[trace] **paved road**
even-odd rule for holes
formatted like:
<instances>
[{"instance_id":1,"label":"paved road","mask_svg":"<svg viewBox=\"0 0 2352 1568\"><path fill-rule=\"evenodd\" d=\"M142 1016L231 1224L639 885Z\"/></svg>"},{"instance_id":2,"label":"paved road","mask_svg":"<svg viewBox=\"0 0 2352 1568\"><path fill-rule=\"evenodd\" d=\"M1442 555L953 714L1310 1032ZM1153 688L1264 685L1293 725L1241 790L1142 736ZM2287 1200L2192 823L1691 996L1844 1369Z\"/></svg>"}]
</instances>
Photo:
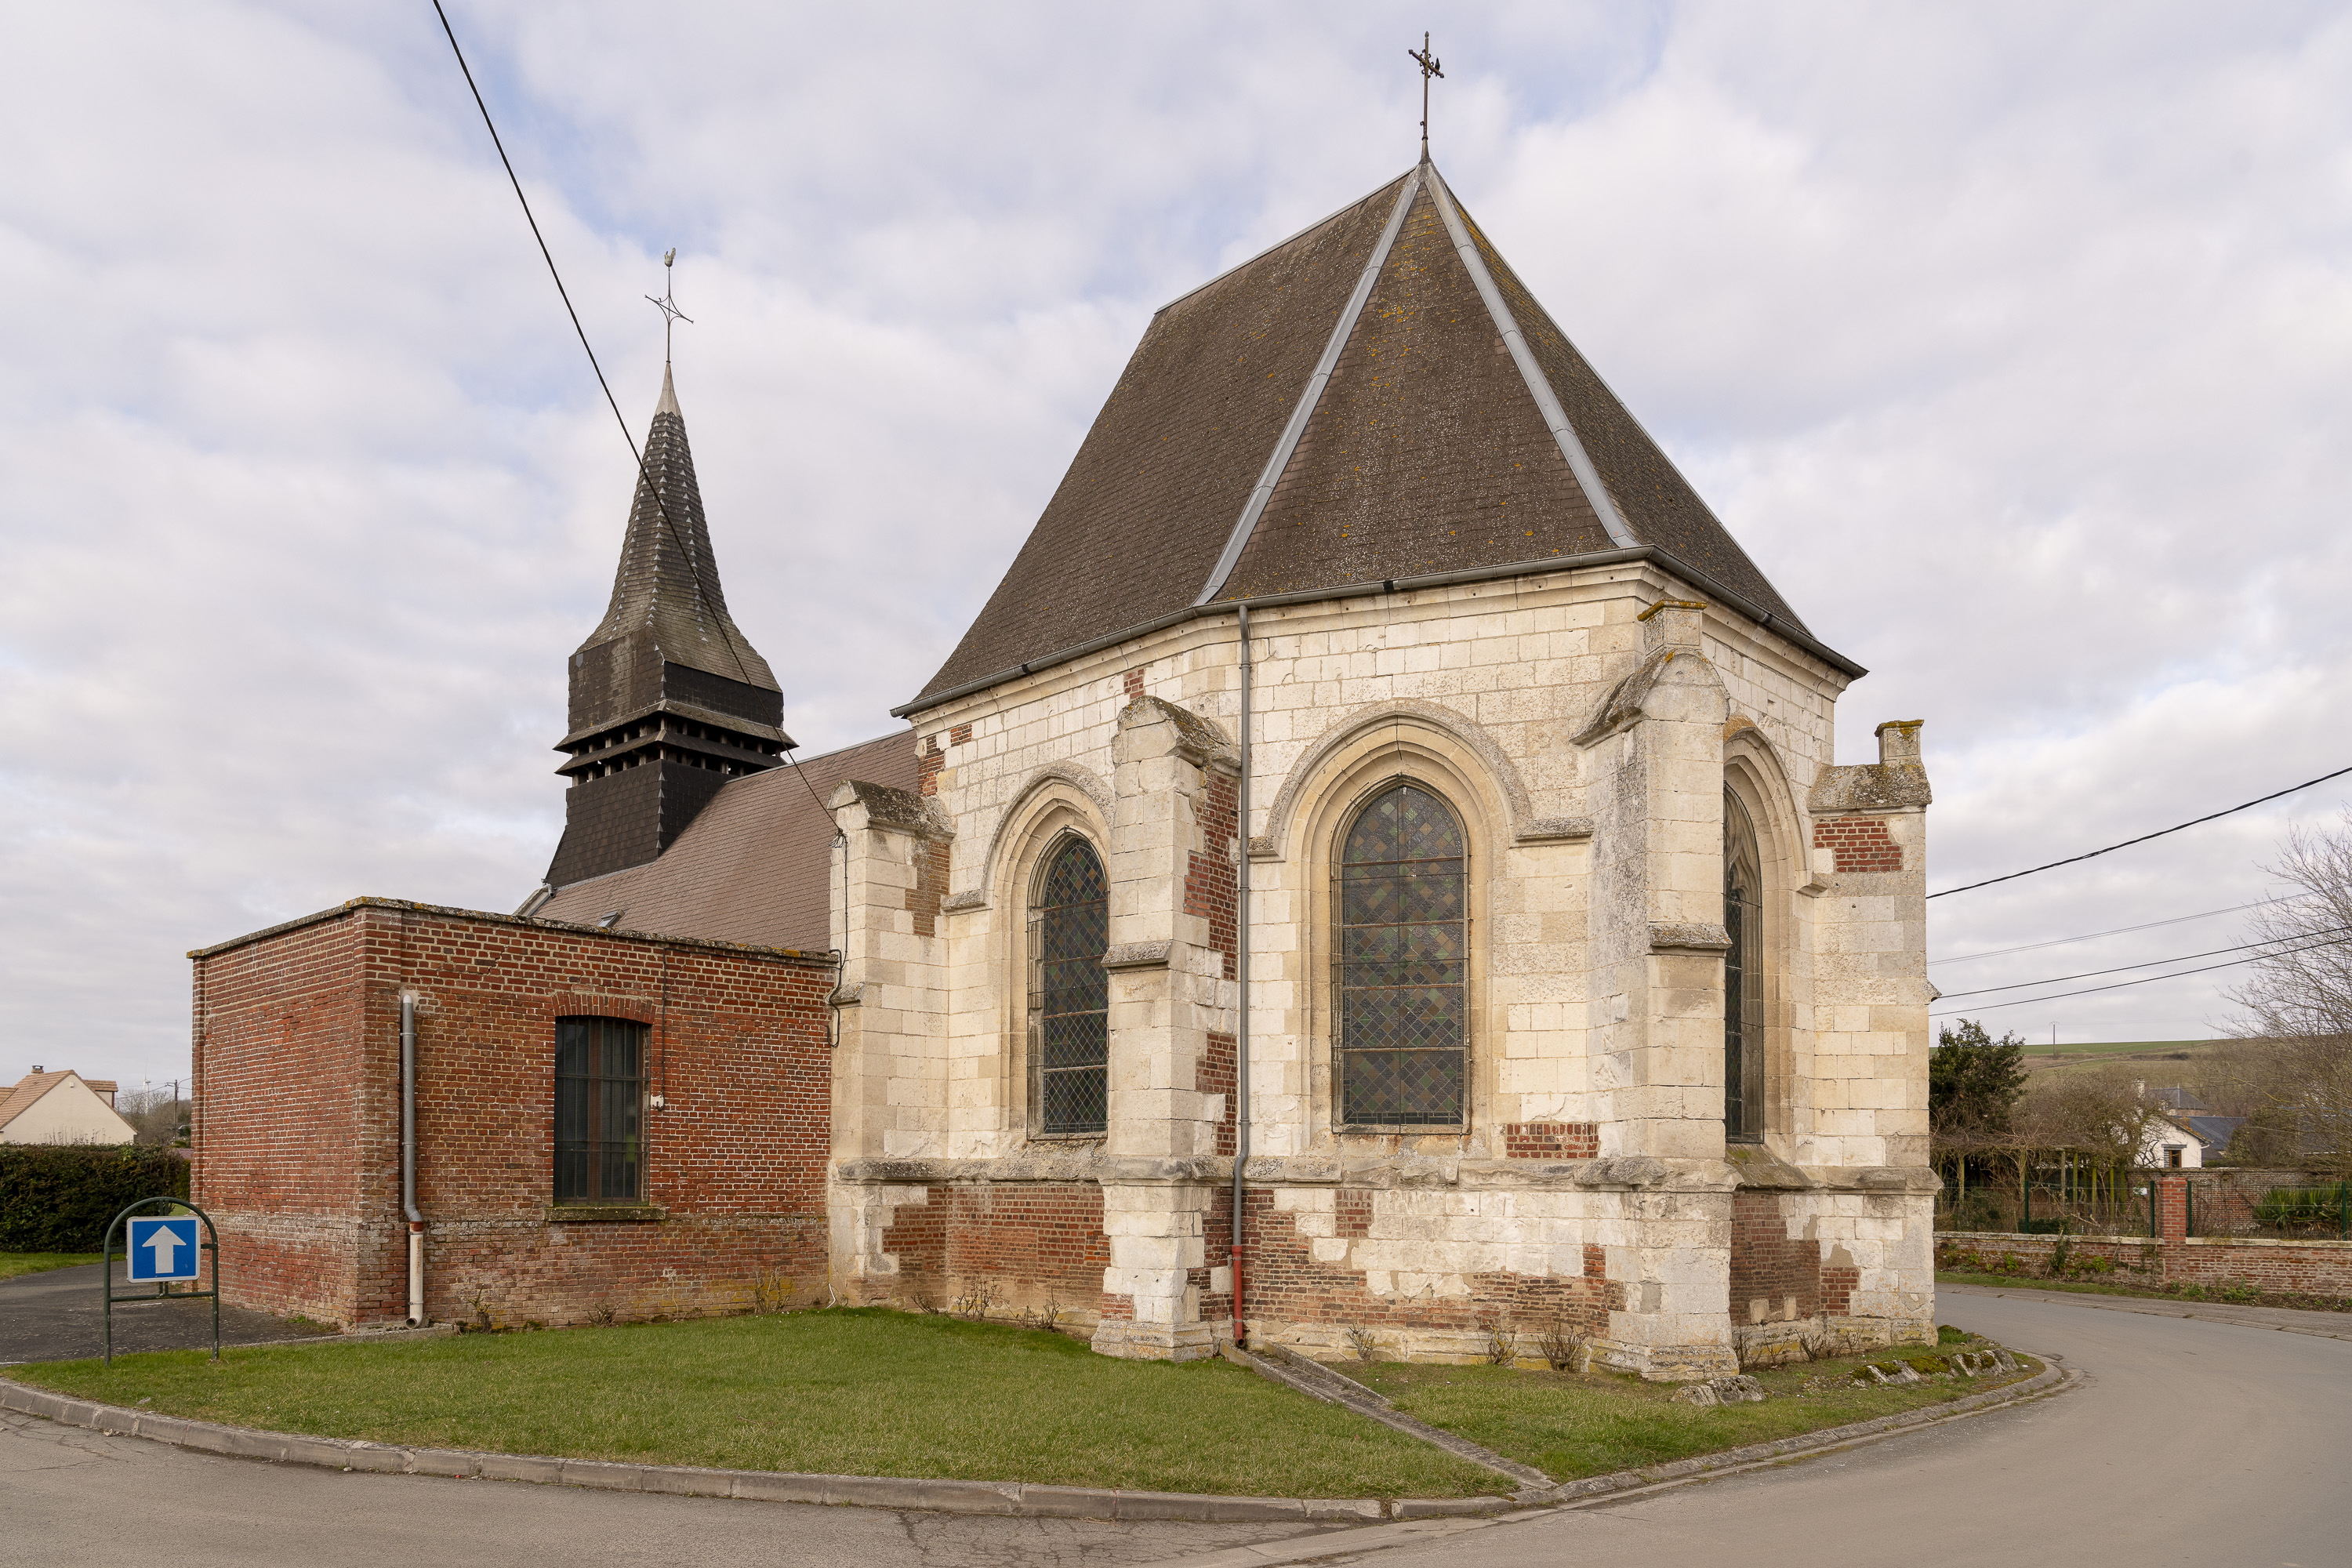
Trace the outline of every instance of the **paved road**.
<instances>
[{"instance_id":1,"label":"paved road","mask_svg":"<svg viewBox=\"0 0 2352 1568\"><path fill-rule=\"evenodd\" d=\"M1989 1568L2045 1563L2088 1568L2229 1564L2255 1568L2333 1568L2352 1561L2352 1489L2344 1485L2341 1457L2352 1434L2352 1342L2282 1330L2288 1314L2227 1322L2089 1306L2084 1297L1944 1289L1942 1321L2056 1356L2090 1375L2084 1387L2059 1396L1829 1457L1575 1511L1491 1525L1413 1546L1324 1558L1380 1568L1553 1568L1559 1564L1638 1562L1766 1568Z\"/></svg>"},{"instance_id":2,"label":"paved road","mask_svg":"<svg viewBox=\"0 0 2352 1568\"><path fill-rule=\"evenodd\" d=\"M2235 1564L2315 1568L2352 1562L2352 1494L2339 1481L2340 1455L2352 1433L2352 1342L2263 1327L2084 1307L2076 1299L1948 1292L1945 1320L2063 1358L2092 1374L2086 1387L2066 1395L1820 1459L1375 1553L1349 1551L1345 1534L1313 1543L1373 1568L1521 1568L1615 1561L1770 1568L1955 1568L2062 1561L2075 1568ZM605 1493L425 1478L348 1475L199 1456L12 1416L0 1418L0 1559L28 1564L149 1564L155 1559L150 1519L172 1518L189 1545L172 1555L184 1568L255 1563L609 1564L699 1563L932 1568L1004 1563L1051 1567L1287 1557L1282 1528L975 1519Z\"/></svg>"},{"instance_id":3,"label":"paved road","mask_svg":"<svg viewBox=\"0 0 2352 1568\"><path fill-rule=\"evenodd\" d=\"M101 1266L95 1263L0 1280L0 1363L63 1360L100 1355L103 1343L102 1309L99 1300ZM210 1300L122 1304L113 1309L116 1352L210 1347L212 1329ZM253 1343L320 1332L260 1312L223 1305L220 1328L224 1343ZM123 1259L114 1264L118 1295L131 1291Z\"/></svg>"}]
</instances>

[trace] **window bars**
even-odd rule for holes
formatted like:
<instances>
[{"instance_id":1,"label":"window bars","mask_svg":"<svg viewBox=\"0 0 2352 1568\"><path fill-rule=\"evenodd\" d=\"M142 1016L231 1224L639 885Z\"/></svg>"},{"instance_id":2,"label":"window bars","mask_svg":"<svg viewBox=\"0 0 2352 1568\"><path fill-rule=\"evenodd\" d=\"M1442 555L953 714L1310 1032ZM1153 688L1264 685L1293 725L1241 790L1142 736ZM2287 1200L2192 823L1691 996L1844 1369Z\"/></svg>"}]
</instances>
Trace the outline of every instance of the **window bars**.
<instances>
[{"instance_id":1,"label":"window bars","mask_svg":"<svg viewBox=\"0 0 2352 1568\"><path fill-rule=\"evenodd\" d=\"M1105 1133L1108 1121L1108 974L1100 963L1108 947L1108 884L1102 863L1090 845L1073 835L1049 851L1032 904L1029 922L1030 984L1028 1005L1030 1073L1037 1131L1045 1136L1080 1137Z\"/></svg>"},{"instance_id":2,"label":"window bars","mask_svg":"<svg viewBox=\"0 0 2352 1568\"><path fill-rule=\"evenodd\" d=\"M647 1026L642 1023L598 1017L565 1017L558 1020L555 1072L555 1199L557 1203L634 1203L641 1201L643 1151L641 1126Z\"/></svg>"},{"instance_id":3,"label":"window bars","mask_svg":"<svg viewBox=\"0 0 2352 1568\"><path fill-rule=\"evenodd\" d=\"M1760 853L1752 820L1736 794L1727 787L1724 795L1724 926L1729 941L1725 967L1725 1136L1732 1142L1759 1142L1764 1132L1764 1021Z\"/></svg>"},{"instance_id":4,"label":"window bars","mask_svg":"<svg viewBox=\"0 0 2352 1568\"><path fill-rule=\"evenodd\" d=\"M1337 891L1338 1096L1342 1124L1360 1128L1459 1127L1464 1118L1467 1037L1467 963L1466 863L1463 828L1445 803L1414 784L1398 782L1378 794L1360 813L1344 839Z\"/></svg>"}]
</instances>

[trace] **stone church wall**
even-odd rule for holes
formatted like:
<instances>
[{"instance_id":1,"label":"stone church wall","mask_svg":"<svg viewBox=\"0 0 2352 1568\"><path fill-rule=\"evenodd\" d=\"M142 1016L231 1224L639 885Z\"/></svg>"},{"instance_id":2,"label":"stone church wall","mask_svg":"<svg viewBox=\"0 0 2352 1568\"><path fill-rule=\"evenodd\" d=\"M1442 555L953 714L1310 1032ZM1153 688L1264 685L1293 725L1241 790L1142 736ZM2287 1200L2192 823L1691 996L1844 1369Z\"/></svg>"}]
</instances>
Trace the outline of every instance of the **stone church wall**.
<instances>
[{"instance_id":1,"label":"stone church wall","mask_svg":"<svg viewBox=\"0 0 2352 1568\"><path fill-rule=\"evenodd\" d=\"M1879 765L1833 767L1838 672L1737 616L1708 609L1653 564L1269 606L1254 615L1254 773L1247 824L1234 820L1240 662L1231 618L1192 620L913 716L925 766L920 811L849 812L848 973L864 1016L838 1100L836 1212L878 1202L868 1184L1038 1158L1025 1110L1023 959L1025 886L1040 846L1068 831L1097 844L1112 881L1112 1129L1055 1155L1099 1170L1111 1218L1101 1313L1138 1325L1096 1338L1112 1354L1205 1354L1227 1296L1221 1157L1233 1148L1232 1065L1239 998L1225 871L1248 855L1251 886L1250 1267L1244 1302L1253 1331L1334 1344L1351 1322L1372 1325L1405 1354L1461 1355L1493 1323L1589 1322L1606 1361L1664 1377L1723 1372L1753 1342L1832 1329L1860 1341L1917 1338L1933 1314L1925 1144L1924 804L1915 724L1883 729ZM1368 1134L1336 1126L1331 1051L1330 846L1356 800L1399 774L1423 783L1457 810L1470 844L1472 1058L1465 1131L1442 1135ZM1733 787L1756 822L1766 866L1767 1192L1728 1163L1722 1129L1722 801ZM895 1266L885 1228L836 1226L836 1272L887 1281ZM944 863L946 890L927 930L901 912Z\"/></svg>"},{"instance_id":2,"label":"stone church wall","mask_svg":"<svg viewBox=\"0 0 2352 1568\"><path fill-rule=\"evenodd\" d=\"M416 997L418 1203L425 1217L428 1318L504 1326L670 1318L749 1309L757 1287L802 1303L825 1294L824 1161L831 1139L826 1004L834 969L822 956L614 933L489 914L365 900L196 955L194 1196L220 1226L228 1300L348 1326L397 1321L406 1315L406 1225L400 1207L399 1008L404 991ZM646 1110L642 1205L558 1208L552 1202L554 1020L564 1016L622 1017L649 1026L647 1092L666 1104Z\"/></svg>"}]
</instances>

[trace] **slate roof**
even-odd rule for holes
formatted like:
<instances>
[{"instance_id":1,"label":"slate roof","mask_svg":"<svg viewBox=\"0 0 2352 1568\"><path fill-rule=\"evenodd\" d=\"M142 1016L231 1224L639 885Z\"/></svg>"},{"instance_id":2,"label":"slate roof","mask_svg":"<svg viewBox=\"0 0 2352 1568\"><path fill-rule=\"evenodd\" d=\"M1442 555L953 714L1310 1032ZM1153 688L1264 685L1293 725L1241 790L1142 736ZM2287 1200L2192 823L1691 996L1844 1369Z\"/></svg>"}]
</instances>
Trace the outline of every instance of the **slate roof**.
<instances>
[{"instance_id":1,"label":"slate roof","mask_svg":"<svg viewBox=\"0 0 2352 1568\"><path fill-rule=\"evenodd\" d=\"M674 844L655 860L564 888L530 913L539 918L594 926L608 911L620 911L613 929L823 952L830 948L828 881L835 822L820 804L844 781L873 782L913 792L919 784L915 733L906 730L788 766L736 778L724 784Z\"/></svg>"},{"instance_id":2,"label":"slate roof","mask_svg":"<svg viewBox=\"0 0 2352 1568\"><path fill-rule=\"evenodd\" d=\"M1518 279L1427 162L1356 203L1159 310L1035 527L953 654L904 712L1203 607L1245 599L1468 571L1549 570L1571 559L1622 552L1663 554L1822 654L1791 608Z\"/></svg>"},{"instance_id":3,"label":"slate roof","mask_svg":"<svg viewBox=\"0 0 2352 1568\"><path fill-rule=\"evenodd\" d=\"M726 606L684 423L667 364L662 391L648 433L612 595L604 618L576 652L634 637L646 641L667 661L774 692L781 690L771 668L736 626Z\"/></svg>"}]
</instances>

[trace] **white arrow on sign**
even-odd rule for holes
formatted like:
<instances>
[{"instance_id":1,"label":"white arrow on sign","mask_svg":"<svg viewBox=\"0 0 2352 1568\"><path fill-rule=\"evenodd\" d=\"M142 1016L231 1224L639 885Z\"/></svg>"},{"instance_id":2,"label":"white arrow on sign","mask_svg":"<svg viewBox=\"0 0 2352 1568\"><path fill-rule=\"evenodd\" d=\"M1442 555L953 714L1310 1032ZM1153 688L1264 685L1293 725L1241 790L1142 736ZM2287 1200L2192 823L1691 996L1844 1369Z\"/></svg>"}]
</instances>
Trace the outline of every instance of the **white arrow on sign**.
<instances>
[{"instance_id":1,"label":"white arrow on sign","mask_svg":"<svg viewBox=\"0 0 2352 1568\"><path fill-rule=\"evenodd\" d=\"M160 1225L152 1231L147 1245L155 1250L153 1272L159 1276L175 1273L176 1248L182 1244L172 1226Z\"/></svg>"}]
</instances>

